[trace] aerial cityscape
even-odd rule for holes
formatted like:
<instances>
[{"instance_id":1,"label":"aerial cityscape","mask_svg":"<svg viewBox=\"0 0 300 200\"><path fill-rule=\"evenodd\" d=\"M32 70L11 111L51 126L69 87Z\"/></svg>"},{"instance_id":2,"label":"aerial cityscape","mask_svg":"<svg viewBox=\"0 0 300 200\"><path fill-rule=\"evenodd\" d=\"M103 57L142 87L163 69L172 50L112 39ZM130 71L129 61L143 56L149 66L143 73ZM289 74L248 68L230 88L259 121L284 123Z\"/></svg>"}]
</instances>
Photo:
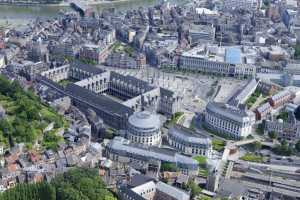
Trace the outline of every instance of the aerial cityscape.
<instances>
[{"instance_id":1,"label":"aerial cityscape","mask_svg":"<svg viewBox=\"0 0 300 200\"><path fill-rule=\"evenodd\" d=\"M0 200L230 200L300 200L300 0L67 0L0 0Z\"/></svg>"}]
</instances>

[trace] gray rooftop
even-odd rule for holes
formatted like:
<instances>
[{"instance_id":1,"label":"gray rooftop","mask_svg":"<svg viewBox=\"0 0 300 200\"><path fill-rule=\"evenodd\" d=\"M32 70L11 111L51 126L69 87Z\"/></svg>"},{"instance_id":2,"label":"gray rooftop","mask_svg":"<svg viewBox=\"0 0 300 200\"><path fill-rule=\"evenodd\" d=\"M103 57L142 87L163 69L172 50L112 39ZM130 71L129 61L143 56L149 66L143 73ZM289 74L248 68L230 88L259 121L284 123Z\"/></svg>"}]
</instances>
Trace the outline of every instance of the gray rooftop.
<instances>
[{"instance_id":1,"label":"gray rooftop","mask_svg":"<svg viewBox=\"0 0 300 200\"><path fill-rule=\"evenodd\" d=\"M92 65L86 64L79 61L74 61L76 62L72 62L70 66L72 68L81 69L79 70L85 71L91 73L95 75L95 74L99 74L104 72L105 71Z\"/></svg>"},{"instance_id":2,"label":"gray rooftop","mask_svg":"<svg viewBox=\"0 0 300 200\"><path fill-rule=\"evenodd\" d=\"M275 101L281 98L291 95L291 92L287 90L283 90L285 91L282 91L278 93L271 97L271 99Z\"/></svg>"},{"instance_id":3,"label":"gray rooftop","mask_svg":"<svg viewBox=\"0 0 300 200\"><path fill-rule=\"evenodd\" d=\"M136 175L134 175L131 179L129 185L130 187L134 187L139 186L148 182L156 180L152 178L144 175L138 174Z\"/></svg>"},{"instance_id":4,"label":"gray rooftop","mask_svg":"<svg viewBox=\"0 0 300 200\"><path fill-rule=\"evenodd\" d=\"M83 88L72 83L66 86L66 91L69 95L74 97L82 101L84 101L93 106L107 112L122 116L127 114L129 115L134 112L133 111L132 109L117 102L112 100L112 99L107 97L103 95L98 95L92 92L87 89Z\"/></svg>"},{"instance_id":5,"label":"gray rooftop","mask_svg":"<svg viewBox=\"0 0 300 200\"><path fill-rule=\"evenodd\" d=\"M181 200L189 200L190 198L190 196L188 194L181 190L177 188L167 184L160 181L156 185L156 189L172 197L174 198L172 199Z\"/></svg>"},{"instance_id":6,"label":"gray rooftop","mask_svg":"<svg viewBox=\"0 0 300 200\"><path fill-rule=\"evenodd\" d=\"M158 160L168 162L176 163L178 166L183 165L190 168L194 169L198 168L198 162L193 159L189 157L180 154L175 151L173 151L170 149L166 149L153 146L150 147L145 145L137 144L130 143L129 141L121 137L115 137L114 139L109 142L108 148L112 151L119 152L117 153L128 155L128 154L133 155L140 157Z\"/></svg>"},{"instance_id":7,"label":"gray rooftop","mask_svg":"<svg viewBox=\"0 0 300 200\"><path fill-rule=\"evenodd\" d=\"M187 128L180 126L177 125L169 129L168 134L180 139L180 140L184 141L188 143L200 144L209 145L211 144L211 140L207 136L198 134L195 132Z\"/></svg>"},{"instance_id":8,"label":"gray rooftop","mask_svg":"<svg viewBox=\"0 0 300 200\"><path fill-rule=\"evenodd\" d=\"M150 113L151 112L145 111L141 111L143 112L137 112L130 116L129 118L129 122L132 126L143 129L151 129L156 128L154 129L159 129L161 125L160 120L158 115Z\"/></svg>"},{"instance_id":9,"label":"gray rooftop","mask_svg":"<svg viewBox=\"0 0 300 200\"><path fill-rule=\"evenodd\" d=\"M218 115L226 117L234 121L238 122L243 123L250 120L249 118L252 117L254 117L254 113L253 112L237 108L238 107L231 106L227 104L223 103L215 102L211 102L207 104L206 110L214 113Z\"/></svg>"}]
</instances>

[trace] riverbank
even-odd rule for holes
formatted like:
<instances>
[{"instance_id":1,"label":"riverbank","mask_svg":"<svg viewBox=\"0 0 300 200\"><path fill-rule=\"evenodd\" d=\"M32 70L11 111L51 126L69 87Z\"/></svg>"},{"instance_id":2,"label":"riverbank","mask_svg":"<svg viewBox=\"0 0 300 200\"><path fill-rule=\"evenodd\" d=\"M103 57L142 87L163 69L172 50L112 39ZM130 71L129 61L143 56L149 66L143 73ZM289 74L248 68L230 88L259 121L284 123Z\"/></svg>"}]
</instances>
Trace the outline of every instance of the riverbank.
<instances>
[{"instance_id":1,"label":"riverbank","mask_svg":"<svg viewBox=\"0 0 300 200\"><path fill-rule=\"evenodd\" d=\"M113 4L115 3L130 2L135 0L90 0L86 1L82 0L66 1L55 3L45 3L30 1L32 2L26 1L16 1L12 2L8 1L2 1L0 0L0 5L15 6L36 6L55 7L69 7L70 3L73 3L71 2L78 4L82 6L91 6L105 4ZM142 1L146 1L147 3L147 0L139 0ZM153 1L155 0L151 0L149 1Z\"/></svg>"},{"instance_id":2,"label":"riverbank","mask_svg":"<svg viewBox=\"0 0 300 200\"><path fill-rule=\"evenodd\" d=\"M44 20L51 19L57 17L59 12L63 10L67 12L72 10L68 3L72 0L64 1L65 5L60 3L60 5L54 4L49 5L49 4L45 5L41 4L29 5L22 5L18 6L14 4L4 5L0 5L0 25L9 26L10 28L27 26L26 25L37 19ZM99 1L89 0L90 6L98 12L100 12L105 9L114 8L118 11L124 11L134 9L141 7L146 7L153 6L162 1L163 0L117 0L111 1L107 0ZM169 0L167 1L176 4L181 4L186 3L187 0Z\"/></svg>"}]
</instances>

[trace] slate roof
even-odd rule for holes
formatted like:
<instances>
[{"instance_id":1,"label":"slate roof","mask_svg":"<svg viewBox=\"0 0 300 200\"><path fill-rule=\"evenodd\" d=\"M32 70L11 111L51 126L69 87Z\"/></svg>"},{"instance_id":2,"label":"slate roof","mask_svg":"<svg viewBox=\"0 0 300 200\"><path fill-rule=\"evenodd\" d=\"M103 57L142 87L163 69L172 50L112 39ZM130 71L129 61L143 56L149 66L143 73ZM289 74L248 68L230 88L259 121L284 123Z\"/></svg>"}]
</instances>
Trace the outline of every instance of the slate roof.
<instances>
[{"instance_id":1,"label":"slate roof","mask_svg":"<svg viewBox=\"0 0 300 200\"><path fill-rule=\"evenodd\" d=\"M133 176L130 181L129 186L131 187L135 187L141 185L150 181L153 181L154 179L150 177L145 176L145 175L138 174L134 176Z\"/></svg>"},{"instance_id":2,"label":"slate roof","mask_svg":"<svg viewBox=\"0 0 300 200\"><path fill-rule=\"evenodd\" d=\"M79 61L74 61L76 62L72 62L70 65L71 68L76 68L81 70L84 71L94 74L99 74L105 72L105 71L92 65L86 64Z\"/></svg>"},{"instance_id":3,"label":"slate roof","mask_svg":"<svg viewBox=\"0 0 300 200\"><path fill-rule=\"evenodd\" d=\"M189 200L190 198L190 196L188 194L181 190L162 182L158 182L156 185L157 190L158 190L172 197L177 200Z\"/></svg>"},{"instance_id":4,"label":"slate roof","mask_svg":"<svg viewBox=\"0 0 300 200\"><path fill-rule=\"evenodd\" d=\"M211 140L207 136L203 134L203 135L198 134L195 132L191 130L181 126L177 125L169 129L168 134L173 136L179 139L188 143L199 144L207 145L211 145Z\"/></svg>"},{"instance_id":5,"label":"slate roof","mask_svg":"<svg viewBox=\"0 0 300 200\"><path fill-rule=\"evenodd\" d=\"M125 115L127 112L129 115L133 113L132 109L124 105L112 100L111 98L107 97L104 95L98 95L92 92L87 89L83 88L72 83L66 86L66 91L69 95L87 103L105 112L115 114L121 116Z\"/></svg>"}]
</instances>

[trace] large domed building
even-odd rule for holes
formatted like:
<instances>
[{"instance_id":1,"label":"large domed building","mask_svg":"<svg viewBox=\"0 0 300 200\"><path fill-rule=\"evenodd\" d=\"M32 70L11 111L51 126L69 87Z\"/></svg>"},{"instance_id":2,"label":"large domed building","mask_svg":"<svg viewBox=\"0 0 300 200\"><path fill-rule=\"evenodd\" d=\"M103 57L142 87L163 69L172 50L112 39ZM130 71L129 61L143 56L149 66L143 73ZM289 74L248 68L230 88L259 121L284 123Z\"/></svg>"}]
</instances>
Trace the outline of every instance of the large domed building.
<instances>
[{"instance_id":1,"label":"large domed building","mask_svg":"<svg viewBox=\"0 0 300 200\"><path fill-rule=\"evenodd\" d=\"M126 135L127 135L127 139L134 143L138 143L145 144L150 146L155 145L160 145L161 143L161 123L158 115L150 113L151 112L145 111L141 111L143 112L137 112L130 116L128 120L127 132Z\"/></svg>"}]
</instances>

